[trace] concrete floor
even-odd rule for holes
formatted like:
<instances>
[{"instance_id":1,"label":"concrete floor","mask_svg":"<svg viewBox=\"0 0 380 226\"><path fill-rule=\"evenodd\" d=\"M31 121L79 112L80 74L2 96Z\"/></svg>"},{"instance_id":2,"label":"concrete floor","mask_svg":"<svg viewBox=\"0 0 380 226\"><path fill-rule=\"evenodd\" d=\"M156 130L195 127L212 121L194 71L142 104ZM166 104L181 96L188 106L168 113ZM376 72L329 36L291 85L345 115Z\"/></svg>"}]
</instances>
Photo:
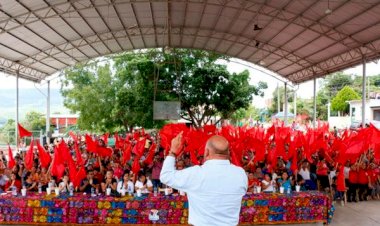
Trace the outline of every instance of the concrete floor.
<instances>
[{"instance_id":1,"label":"concrete floor","mask_svg":"<svg viewBox=\"0 0 380 226\"><path fill-rule=\"evenodd\" d=\"M347 203L344 207L336 203L336 209L333 220L330 226L380 226L380 200L375 200L373 201L369 201L354 203Z\"/></svg>"}]
</instances>

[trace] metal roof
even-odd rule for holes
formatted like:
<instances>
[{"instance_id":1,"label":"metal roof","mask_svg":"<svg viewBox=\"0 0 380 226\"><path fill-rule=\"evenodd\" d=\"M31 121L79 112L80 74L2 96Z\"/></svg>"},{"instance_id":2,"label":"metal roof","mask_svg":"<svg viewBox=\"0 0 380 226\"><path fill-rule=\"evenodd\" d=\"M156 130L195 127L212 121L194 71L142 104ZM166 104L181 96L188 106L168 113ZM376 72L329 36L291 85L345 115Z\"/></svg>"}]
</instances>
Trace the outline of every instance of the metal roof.
<instances>
[{"instance_id":1,"label":"metal roof","mask_svg":"<svg viewBox=\"0 0 380 226\"><path fill-rule=\"evenodd\" d=\"M378 59L380 51L380 0L161 0L0 0L0 70L14 75L18 69L21 77L38 82L50 75L75 63L106 55L135 49L163 47L204 49L224 54L258 64L280 75L294 83L299 83L362 63L364 58L368 60Z\"/></svg>"}]
</instances>

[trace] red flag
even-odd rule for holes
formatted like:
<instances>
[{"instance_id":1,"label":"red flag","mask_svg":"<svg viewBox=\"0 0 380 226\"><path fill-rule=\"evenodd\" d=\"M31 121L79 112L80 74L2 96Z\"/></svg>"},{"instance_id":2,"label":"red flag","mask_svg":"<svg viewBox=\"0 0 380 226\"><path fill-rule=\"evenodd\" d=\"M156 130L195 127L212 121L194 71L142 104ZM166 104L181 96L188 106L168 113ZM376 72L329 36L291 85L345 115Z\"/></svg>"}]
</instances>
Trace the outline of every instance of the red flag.
<instances>
[{"instance_id":1,"label":"red flag","mask_svg":"<svg viewBox=\"0 0 380 226\"><path fill-rule=\"evenodd\" d=\"M136 176L139 172L141 167L140 166L139 159L140 161L140 156L135 156L135 158L132 165L132 171Z\"/></svg>"},{"instance_id":2,"label":"red flag","mask_svg":"<svg viewBox=\"0 0 380 226\"><path fill-rule=\"evenodd\" d=\"M198 160L194 150L190 150L190 158L191 162L195 165L199 165L200 164Z\"/></svg>"},{"instance_id":3,"label":"red flag","mask_svg":"<svg viewBox=\"0 0 380 226\"><path fill-rule=\"evenodd\" d=\"M81 166L78 172L77 173L74 181L72 181L74 186L74 187L78 187L80 186L80 182L85 178L86 178L86 172L84 168L84 166Z\"/></svg>"},{"instance_id":4,"label":"red flag","mask_svg":"<svg viewBox=\"0 0 380 226\"><path fill-rule=\"evenodd\" d=\"M124 165L130 160L131 156L132 144L128 142L128 143L125 149L124 148L123 157L123 165Z\"/></svg>"},{"instance_id":5,"label":"red flag","mask_svg":"<svg viewBox=\"0 0 380 226\"><path fill-rule=\"evenodd\" d=\"M123 149L124 147L123 141L120 137L116 131L114 135L115 143L115 149Z\"/></svg>"},{"instance_id":6,"label":"red flag","mask_svg":"<svg viewBox=\"0 0 380 226\"><path fill-rule=\"evenodd\" d=\"M50 156L45 150L45 148L41 146L38 140L37 141L37 145L40 161L41 167L44 168L48 168L51 161L51 157Z\"/></svg>"},{"instance_id":7,"label":"red flag","mask_svg":"<svg viewBox=\"0 0 380 226\"><path fill-rule=\"evenodd\" d=\"M154 143L152 143L152 145L150 147L148 155L144 161L144 162L146 165L150 165L153 161L155 153L155 152L157 145Z\"/></svg>"},{"instance_id":8,"label":"red flag","mask_svg":"<svg viewBox=\"0 0 380 226\"><path fill-rule=\"evenodd\" d=\"M88 152L89 151L95 153L97 153L97 145L95 141L93 141L93 139L87 134L86 133L85 138Z\"/></svg>"},{"instance_id":9,"label":"red flag","mask_svg":"<svg viewBox=\"0 0 380 226\"><path fill-rule=\"evenodd\" d=\"M69 170L69 177L70 181L74 183L75 179L76 181L77 172L75 163L73 159L71 157L68 164Z\"/></svg>"},{"instance_id":10,"label":"red flag","mask_svg":"<svg viewBox=\"0 0 380 226\"><path fill-rule=\"evenodd\" d=\"M60 157L59 151L55 148L54 156L51 168L51 174L52 176L56 176L58 181L62 178L63 174L64 174L65 168L64 164L62 163L63 161L59 159Z\"/></svg>"},{"instance_id":11,"label":"red flag","mask_svg":"<svg viewBox=\"0 0 380 226\"><path fill-rule=\"evenodd\" d=\"M143 155L145 147L146 142L146 138L139 140L134 147L132 151L135 154L140 157Z\"/></svg>"},{"instance_id":12,"label":"red flag","mask_svg":"<svg viewBox=\"0 0 380 226\"><path fill-rule=\"evenodd\" d=\"M111 148L98 146L97 149L96 154L97 152L99 156L104 157L108 156L111 157L113 152L113 150Z\"/></svg>"},{"instance_id":13,"label":"red flag","mask_svg":"<svg viewBox=\"0 0 380 226\"><path fill-rule=\"evenodd\" d=\"M71 131L69 131L69 134L71 138L72 138L75 143L79 142L78 141L77 135L75 134Z\"/></svg>"},{"instance_id":14,"label":"red flag","mask_svg":"<svg viewBox=\"0 0 380 226\"><path fill-rule=\"evenodd\" d=\"M34 147L34 141L32 138L30 145L30 146L27 152L26 151L25 160L25 168L29 170L33 167L34 157L33 149Z\"/></svg>"},{"instance_id":15,"label":"red flag","mask_svg":"<svg viewBox=\"0 0 380 226\"><path fill-rule=\"evenodd\" d=\"M109 133L104 134L102 137L103 142L104 140L105 145L108 145L108 141Z\"/></svg>"},{"instance_id":16,"label":"red flag","mask_svg":"<svg viewBox=\"0 0 380 226\"><path fill-rule=\"evenodd\" d=\"M293 174L297 174L296 173L298 170L298 153L295 153L293 156L291 165L291 169L293 173Z\"/></svg>"},{"instance_id":17,"label":"red flag","mask_svg":"<svg viewBox=\"0 0 380 226\"><path fill-rule=\"evenodd\" d=\"M63 139L58 145L57 151L60 156L60 162L62 162L62 163L70 161L70 159L72 159L70 152L70 150L68 146L67 145Z\"/></svg>"},{"instance_id":18,"label":"red flag","mask_svg":"<svg viewBox=\"0 0 380 226\"><path fill-rule=\"evenodd\" d=\"M78 165L84 165L84 162L81 155L79 148L77 143L75 143L74 145L76 156L76 160L78 161L76 161Z\"/></svg>"},{"instance_id":19,"label":"red flag","mask_svg":"<svg viewBox=\"0 0 380 226\"><path fill-rule=\"evenodd\" d=\"M32 132L31 132L27 130L23 127L22 127L20 123L18 123L18 129L20 138L27 137L28 137L32 136Z\"/></svg>"},{"instance_id":20,"label":"red flag","mask_svg":"<svg viewBox=\"0 0 380 226\"><path fill-rule=\"evenodd\" d=\"M8 157L9 155L8 167L9 169L13 169L16 164L14 159L13 156L12 151L10 146L8 144Z\"/></svg>"}]
</instances>

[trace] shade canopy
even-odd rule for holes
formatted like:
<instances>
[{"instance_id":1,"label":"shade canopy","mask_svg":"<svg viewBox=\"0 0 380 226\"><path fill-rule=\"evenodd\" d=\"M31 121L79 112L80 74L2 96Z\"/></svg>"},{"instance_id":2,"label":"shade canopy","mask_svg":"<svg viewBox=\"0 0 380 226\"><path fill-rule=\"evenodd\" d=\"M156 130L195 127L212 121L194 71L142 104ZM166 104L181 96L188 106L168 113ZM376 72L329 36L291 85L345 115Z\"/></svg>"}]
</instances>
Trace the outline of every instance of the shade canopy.
<instances>
[{"instance_id":1,"label":"shade canopy","mask_svg":"<svg viewBox=\"0 0 380 226\"><path fill-rule=\"evenodd\" d=\"M137 49L164 47L200 49L213 51L260 65L296 84L362 63L363 59L370 60L378 59L380 51L380 0L374 0L169 0L14 0L0 0L0 70L13 75L18 71L20 76L31 81L39 82L52 74L76 63L102 56Z\"/></svg>"}]
</instances>

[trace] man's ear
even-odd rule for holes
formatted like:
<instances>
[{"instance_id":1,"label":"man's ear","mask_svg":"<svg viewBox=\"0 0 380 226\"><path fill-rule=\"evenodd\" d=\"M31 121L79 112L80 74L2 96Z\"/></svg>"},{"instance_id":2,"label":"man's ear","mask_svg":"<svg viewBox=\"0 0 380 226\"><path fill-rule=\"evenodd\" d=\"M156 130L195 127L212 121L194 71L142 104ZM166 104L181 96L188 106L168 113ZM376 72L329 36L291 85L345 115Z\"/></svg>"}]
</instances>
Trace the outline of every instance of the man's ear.
<instances>
[{"instance_id":1,"label":"man's ear","mask_svg":"<svg viewBox=\"0 0 380 226\"><path fill-rule=\"evenodd\" d=\"M209 156L209 150L206 146L204 154L204 159L207 159Z\"/></svg>"}]
</instances>

